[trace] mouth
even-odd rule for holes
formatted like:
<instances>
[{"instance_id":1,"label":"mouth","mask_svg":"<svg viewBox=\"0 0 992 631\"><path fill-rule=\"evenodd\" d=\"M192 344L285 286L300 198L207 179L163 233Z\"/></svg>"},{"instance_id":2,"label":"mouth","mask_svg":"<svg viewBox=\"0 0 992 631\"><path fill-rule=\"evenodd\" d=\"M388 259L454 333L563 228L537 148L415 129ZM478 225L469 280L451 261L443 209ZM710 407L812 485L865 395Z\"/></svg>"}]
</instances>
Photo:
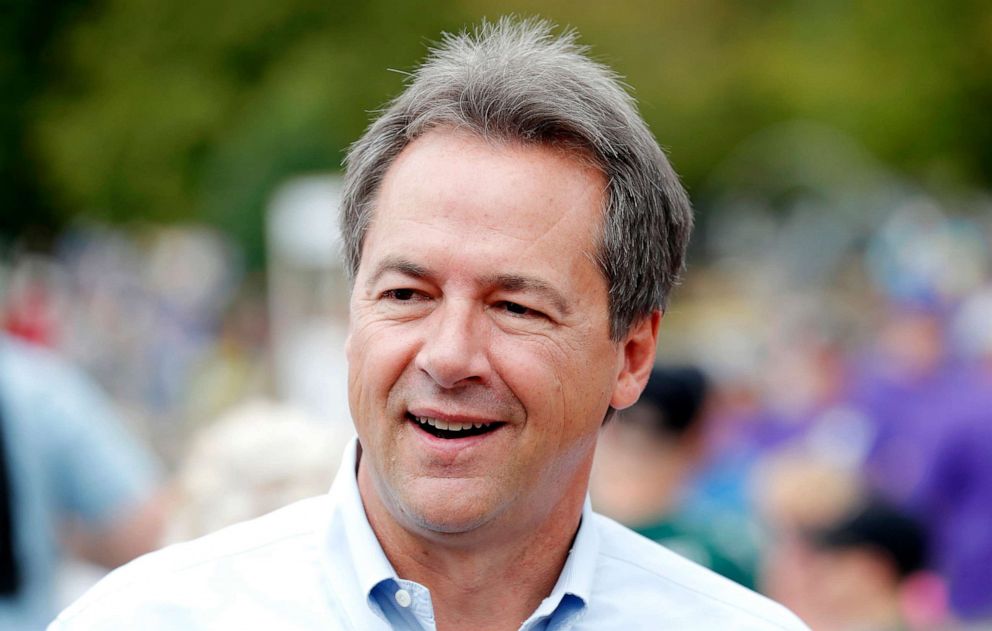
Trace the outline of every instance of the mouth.
<instances>
[{"instance_id":1,"label":"mouth","mask_svg":"<svg viewBox=\"0 0 992 631\"><path fill-rule=\"evenodd\" d=\"M408 412L406 418L421 430L438 438L451 440L483 435L494 431L506 423L500 422L468 422L450 421L424 416L416 416Z\"/></svg>"}]
</instances>

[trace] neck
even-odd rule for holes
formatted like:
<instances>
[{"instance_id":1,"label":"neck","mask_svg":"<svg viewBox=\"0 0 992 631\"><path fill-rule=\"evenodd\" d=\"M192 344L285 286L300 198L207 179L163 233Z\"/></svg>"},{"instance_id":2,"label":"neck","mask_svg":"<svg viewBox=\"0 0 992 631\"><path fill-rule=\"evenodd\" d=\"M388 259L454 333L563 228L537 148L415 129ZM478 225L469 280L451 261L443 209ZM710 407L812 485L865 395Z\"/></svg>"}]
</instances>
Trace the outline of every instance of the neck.
<instances>
[{"instance_id":1,"label":"neck","mask_svg":"<svg viewBox=\"0 0 992 631\"><path fill-rule=\"evenodd\" d=\"M504 523L492 524L467 533L426 533L405 527L392 516L376 495L363 490L362 494L368 519L384 552L399 576L426 586L430 590L438 631L473 628L517 630L551 592L561 572L578 529L584 497L564 497L538 524L510 529ZM360 470L359 487L364 487Z\"/></svg>"}]
</instances>

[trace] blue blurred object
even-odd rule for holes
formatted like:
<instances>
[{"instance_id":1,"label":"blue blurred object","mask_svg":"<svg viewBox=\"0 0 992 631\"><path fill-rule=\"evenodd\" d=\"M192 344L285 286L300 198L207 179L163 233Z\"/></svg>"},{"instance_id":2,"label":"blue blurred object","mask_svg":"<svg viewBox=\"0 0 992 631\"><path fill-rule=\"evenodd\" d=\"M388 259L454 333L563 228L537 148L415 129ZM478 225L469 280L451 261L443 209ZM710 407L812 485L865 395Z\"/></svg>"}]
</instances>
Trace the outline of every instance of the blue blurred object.
<instances>
[{"instance_id":1,"label":"blue blurred object","mask_svg":"<svg viewBox=\"0 0 992 631\"><path fill-rule=\"evenodd\" d=\"M10 484L11 534L20 579L10 594L0 596L0 629L42 629L54 615L53 589L57 564L63 553L57 534L63 519L75 517L97 528L105 526L121 513L149 496L158 473L145 452L125 434L118 420L99 388L49 352L0 336L0 404L8 480Z\"/></svg>"}]
</instances>

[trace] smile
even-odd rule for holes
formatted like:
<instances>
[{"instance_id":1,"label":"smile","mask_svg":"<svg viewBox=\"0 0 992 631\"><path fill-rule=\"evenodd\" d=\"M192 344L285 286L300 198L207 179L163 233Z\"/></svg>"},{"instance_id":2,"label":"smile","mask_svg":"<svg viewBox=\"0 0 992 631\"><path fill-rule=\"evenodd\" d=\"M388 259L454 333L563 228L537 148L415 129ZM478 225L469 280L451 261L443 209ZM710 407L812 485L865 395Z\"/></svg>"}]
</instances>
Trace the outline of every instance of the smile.
<instances>
[{"instance_id":1,"label":"smile","mask_svg":"<svg viewBox=\"0 0 992 631\"><path fill-rule=\"evenodd\" d=\"M407 418L418 425L422 430L436 437L447 439L454 439L463 438L485 434L494 430L504 423L494 422L487 423L447 421L430 417L417 416L407 413Z\"/></svg>"}]
</instances>

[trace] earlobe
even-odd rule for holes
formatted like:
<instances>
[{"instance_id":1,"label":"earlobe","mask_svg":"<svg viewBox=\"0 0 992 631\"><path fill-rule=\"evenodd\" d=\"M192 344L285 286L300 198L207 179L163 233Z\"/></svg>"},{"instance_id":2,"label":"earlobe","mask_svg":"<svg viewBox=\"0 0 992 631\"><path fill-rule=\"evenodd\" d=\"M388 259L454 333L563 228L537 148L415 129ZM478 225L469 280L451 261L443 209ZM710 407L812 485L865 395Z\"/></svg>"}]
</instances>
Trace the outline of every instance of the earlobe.
<instances>
[{"instance_id":1,"label":"earlobe","mask_svg":"<svg viewBox=\"0 0 992 631\"><path fill-rule=\"evenodd\" d=\"M622 409L634 404L643 390L650 376L654 363L659 326L662 315L662 311L656 310L649 316L644 318L632 328L625 340L621 344L621 364L611 400L611 406L616 409Z\"/></svg>"}]
</instances>

